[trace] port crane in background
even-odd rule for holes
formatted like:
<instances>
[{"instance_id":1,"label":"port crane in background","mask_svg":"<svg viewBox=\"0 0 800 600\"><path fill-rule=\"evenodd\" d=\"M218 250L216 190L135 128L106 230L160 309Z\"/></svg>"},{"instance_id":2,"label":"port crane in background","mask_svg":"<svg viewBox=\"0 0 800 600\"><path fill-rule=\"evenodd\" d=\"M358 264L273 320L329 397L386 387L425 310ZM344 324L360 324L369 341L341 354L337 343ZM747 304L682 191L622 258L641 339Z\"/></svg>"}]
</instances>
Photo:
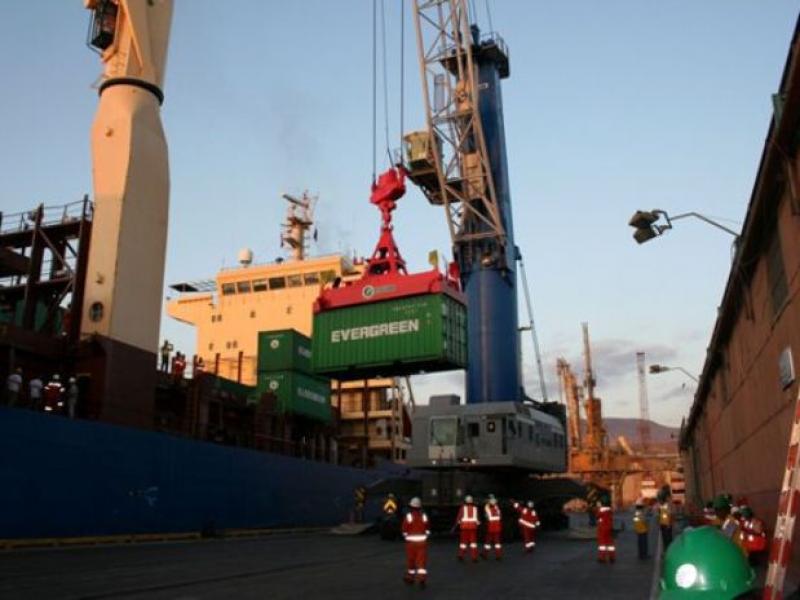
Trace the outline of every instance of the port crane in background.
<instances>
[{"instance_id":1,"label":"port crane in background","mask_svg":"<svg viewBox=\"0 0 800 600\"><path fill-rule=\"evenodd\" d=\"M613 502L618 505L622 500L623 485L627 477L636 474L643 475L676 471L680 469L679 455L648 453L649 448L632 449L626 437L619 436L613 446L609 441L602 413L602 400L595 395L596 380L592 357L588 323L582 323L583 338L584 378L583 386L579 385L569 363L563 358L557 359L557 368L561 390L567 407L569 430L569 473L592 487L602 488L611 492ZM581 422L581 404L586 424L584 433Z\"/></svg>"},{"instance_id":2,"label":"port crane in background","mask_svg":"<svg viewBox=\"0 0 800 600\"><path fill-rule=\"evenodd\" d=\"M648 398L645 365L645 352L637 352L636 355L638 380L639 400L640 418L638 426L638 430L641 448L645 451L649 449L651 442L650 420L649 413L649 403Z\"/></svg>"}]
</instances>

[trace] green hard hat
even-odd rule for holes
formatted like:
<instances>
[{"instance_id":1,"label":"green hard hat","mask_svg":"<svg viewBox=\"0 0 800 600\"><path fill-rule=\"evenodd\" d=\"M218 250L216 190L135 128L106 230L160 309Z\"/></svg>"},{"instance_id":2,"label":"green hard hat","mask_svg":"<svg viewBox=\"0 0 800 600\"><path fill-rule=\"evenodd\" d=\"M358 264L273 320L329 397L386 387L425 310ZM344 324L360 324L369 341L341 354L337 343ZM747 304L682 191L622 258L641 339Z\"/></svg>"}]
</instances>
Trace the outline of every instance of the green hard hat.
<instances>
[{"instance_id":1,"label":"green hard hat","mask_svg":"<svg viewBox=\"0 0 800 600\"><path fill-rule=\"evenodd\" d=\"M705 526L685 530L669 547L666 553L660 582L661 592L659 600L731 600L752 590L756 576L739 547L714 527Z\"/></svg>"},{"instance_id":2,"label":"green hard hat","mask_svg":"<svg viewBox=\"0 0 800 600\"><path fill-rule=\"evenodd\" d=\"M730 510L731 506L730 500L727 495L721 494L714 499L713 506L714 510Z\"/></svg>"}]
</instances>

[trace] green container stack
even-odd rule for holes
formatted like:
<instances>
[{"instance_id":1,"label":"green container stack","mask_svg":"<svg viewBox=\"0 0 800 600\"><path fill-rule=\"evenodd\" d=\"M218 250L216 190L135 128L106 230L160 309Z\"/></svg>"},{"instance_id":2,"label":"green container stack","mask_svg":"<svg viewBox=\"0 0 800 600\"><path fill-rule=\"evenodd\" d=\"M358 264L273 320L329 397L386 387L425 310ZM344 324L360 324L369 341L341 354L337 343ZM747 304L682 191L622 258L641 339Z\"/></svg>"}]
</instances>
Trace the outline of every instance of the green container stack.
<instances>
[{"instance_id":1,"label":"green container stack","mask_svg":"<svg viewBox=\"0 0 800 600\"><path fill-rule=\"evenodd\" d=\"M391 376L466 368L467 362L467 318L465 305L445 293L411 296L410 297L336 309L314 315L312 354L312 364L315 373L343 379L384 376Z\"/></svg>"},{"instance_id":2,"label":"green container stack","mask_svg":"<svg viewBox=\"0 0 800 600\"><path fill-rule=\"evenodd\" d=\"M270 392L275 395L279 412L297 414L314 419L326 422L330 421L332 417L330 399L330 380L320 378L294 371L278 371L276 372L263 372L258 374L257 388L263 393Z\"/></svg>"},{"instance_id":3,"label":"green container stack","mask_svg":"<svg viewBox=\"0 0 800 600\"><path fill-rule=\"evenodd\" d=\"M332 419L330 399L330 383L328 379L316 376L311 371L312 365L311 340L294 329L259 332L257 366L258 364L257 387L258 394L273 393L277 401L277 410L282 413L295 414L329 423Z\"/></svg>"}]
</instances>

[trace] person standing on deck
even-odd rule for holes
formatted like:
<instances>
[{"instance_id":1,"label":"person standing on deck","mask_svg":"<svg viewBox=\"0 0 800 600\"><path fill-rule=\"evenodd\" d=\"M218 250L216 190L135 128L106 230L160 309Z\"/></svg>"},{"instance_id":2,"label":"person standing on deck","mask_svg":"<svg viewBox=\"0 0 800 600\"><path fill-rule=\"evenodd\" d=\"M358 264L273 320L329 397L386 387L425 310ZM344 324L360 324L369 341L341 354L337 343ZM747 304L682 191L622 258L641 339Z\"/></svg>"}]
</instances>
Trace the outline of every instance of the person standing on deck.
<instances>
[{"instance_id":1,"label":"person standing on deck","mask_svg":"<svg viewBox=\"0 0 800 600\"><path fill-rule=\"evenodd\" d=\"M598 557L598 562L615 562L615 544L613 536L613 511L611 507L610 498L604 495L597 510L597 515L596 519L597 525Z\"/></svg>"},{"instance_id":2,"label":"person standing on deck","mask_svg":"<svg viewBox=\"0 0 800 600\"><path fill-rule=\"evenodd\" d=\"M496 560L502 560L502 514L496 498L493 494L490 494L484 510L487 523L487 527L484 547L482 555L484 559L488 559L489 552L493 546Z\"/></svg>"}]
</instances>

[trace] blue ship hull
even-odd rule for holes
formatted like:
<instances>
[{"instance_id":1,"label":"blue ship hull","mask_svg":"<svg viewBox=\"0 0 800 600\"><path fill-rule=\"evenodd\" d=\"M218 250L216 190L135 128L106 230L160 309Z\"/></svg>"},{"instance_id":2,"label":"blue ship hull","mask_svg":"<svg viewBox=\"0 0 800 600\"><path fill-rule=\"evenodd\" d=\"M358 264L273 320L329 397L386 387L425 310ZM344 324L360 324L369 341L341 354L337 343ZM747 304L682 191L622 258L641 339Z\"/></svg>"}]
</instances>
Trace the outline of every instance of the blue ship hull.
<instances>
[{"instance_id":1,"label":"blue ship hull","mask_svg":"<svg viewBox=\"0 0 800 600\"><path fill-rule=\"evenodd\" d=\"M263 528L334 525L347 520L353 508L354 489L404 472L389 463L384 469L364 470L181 438L166 434L126 428L93 421L79 421L30 411L0 407L0 538L43 538L124 534L211 531L240 528ZM367 508L375 515L377 499L373 498Z\"/></svg>"}]
</instances>

